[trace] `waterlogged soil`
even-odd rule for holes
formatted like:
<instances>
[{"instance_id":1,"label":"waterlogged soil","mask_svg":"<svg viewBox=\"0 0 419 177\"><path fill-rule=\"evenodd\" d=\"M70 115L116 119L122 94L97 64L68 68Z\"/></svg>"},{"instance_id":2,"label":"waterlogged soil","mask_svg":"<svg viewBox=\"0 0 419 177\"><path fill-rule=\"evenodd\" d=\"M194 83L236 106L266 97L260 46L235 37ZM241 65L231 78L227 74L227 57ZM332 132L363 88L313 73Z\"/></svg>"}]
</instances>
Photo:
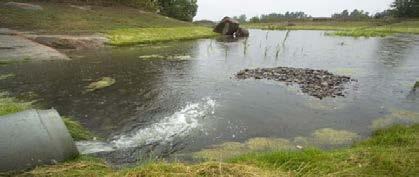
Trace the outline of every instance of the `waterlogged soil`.
<instances>
[{"instance_id":1,"label":"waterlogged soil","mask_svg":"<svg viewBox=\"0 0 419 177\"><path fill-rule=\"evenodd\" d=\"M305 68L298 68L280 67L275 68L270 68L246 69L239 72L235 75L239 79L247 79L251 78L258 79L265 79L278 81L288 83L295 83L299 85L302 92L314 97L321 99L328 97L344 96L344 85L351 80L349 76L343 76L335 75L327 71L323 70L316 70Z\"/></svg>"},{"instance_id":2,"label":"waterlogged soil","mask_svg":"<svg viewBox=\"0 0 419 177\"><path fill-rule=\"evenodd\" d=\"M162 156L170 158L192 160L199 154L219 154L216 147L222 147L222 152L232 152L230 145L241 148L245 153L251 150L282 146L293 149L305 148L311 145L329 148L344 146L352 141L367 137L376 128L395 123L410 123L418 120L419 94L412 89L419 77L419 37L412 35L398 35L381 38L359 38L328 36L322 31L272 31L252 30L250 39L219 38L124 47L107 47L95 50L62 51L70 57L70 61L55 61L29 62L0 65L0 90L9 92L11 96L32 101L39 108L55 108L64 116L73 117L105 140L99 141L76 142L82 153L88 154L93 153L116 165L135 163L139 160ZM334 90L321 100L300 86L302 81L294 83L272 79L236 79L236 74L246 69L273 68L277 67L304 68L323 71L332 78L336 76L346 76L358 81L345 84L341 91L346 97L342 97ZM105 77L109 84L100 87L93 87L94 83L100 83ZM334 80L326 85L341 87ZM88 92L89 85L97 90ZM299 78L304 80L312 76ZM315 81L316 85L323 83Z\"/></svg>"}]
</instances>

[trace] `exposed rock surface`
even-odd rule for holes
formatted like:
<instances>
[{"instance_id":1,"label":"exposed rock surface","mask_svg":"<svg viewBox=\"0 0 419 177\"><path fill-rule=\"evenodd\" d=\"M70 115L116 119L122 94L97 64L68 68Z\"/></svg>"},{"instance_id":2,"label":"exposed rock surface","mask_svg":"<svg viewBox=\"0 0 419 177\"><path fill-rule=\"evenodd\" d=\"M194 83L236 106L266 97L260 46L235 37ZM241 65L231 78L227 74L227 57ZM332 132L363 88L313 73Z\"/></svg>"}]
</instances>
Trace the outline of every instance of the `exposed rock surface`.
<instances>
[{"instance_id":1,"label":"exposed rock surface","mask_svg":"<svg viewBox=\"0 0 419 177\"><path fill-rule=\"evenodd\" d=\"M17 31L6 28L0 28L0 35L16 35L20 33L18 32Z\"/></svg>"},{"instance_id":2,"label":"exposed rock surface","mask_svg":"<svg viewBox=\"0 0 419 177\"><path fill-rule=\"evenodd\" d=\"M34 41L47 46L57 49L93 49L97 48L104 47L107 40L105 37L97 35L79 36L57 35L27 35L26 37Z\"/></svg>"},{"instance_id":3,"label":"exposed rock surface","mask_svg":"<svg viewBox=\"0 0 419 177\"><path fill-rule=\"evenodd\" d=\"M328 97L344 96L344 85L352 80L351 78L346 76L341 76L335 75L327 71L323 70L318 70L298 68L280 67L275 68L255 69L248 69L242 70L235 75L239 79L247 79L251 78L258 79L265 79L272 80L289 83L295 83L299 85L302 90L302 92L321 99Z\"/></svg>"},{"instance_id":4,"label":"exposed rock surface","mask_svg":"<svg viewBox=\"0 0 419 177\"><path fill-rule=\"evenodd\" d=\"M34 42L19 35L0 35L0 61L12 61L35 60L70 60L67 56L56 50L50 47L45 46L38 43Z\"/></svg>"},{"instance_id":5,"label":"exposed rock surface","mask_svg":"<svg viewBox=\"0 0 419 177\"><path fill-rule=\"evenodd\" d=\"M7 6L17 8L28 10L43 10L43 8L39 5L32 4L28 3L10 2L8 2L3 5Z\"/></svg>"}]
</instances>

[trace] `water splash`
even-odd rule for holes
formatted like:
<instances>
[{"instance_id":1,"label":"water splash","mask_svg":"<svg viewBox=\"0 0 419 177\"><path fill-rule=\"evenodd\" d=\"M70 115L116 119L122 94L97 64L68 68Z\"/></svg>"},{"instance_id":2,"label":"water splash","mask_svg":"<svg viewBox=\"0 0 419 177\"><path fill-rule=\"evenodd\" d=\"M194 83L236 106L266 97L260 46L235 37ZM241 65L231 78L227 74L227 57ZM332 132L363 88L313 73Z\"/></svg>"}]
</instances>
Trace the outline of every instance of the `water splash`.
<instances>
[{"instance_id":1,"label":"water splash","mask_svg":"<svg viewBox=\"0 0 419 177\"><path fill-rule=\"evenodd\" d=\"M76 143L78 149L81 154L91 154L101 152L108 152L121 149L137 147L157 143L161 144L171 142L175 138L187 136L192 131L200 126L200 120L204 118L208 115L214 114L216 102L210 98L204 98L201 102L189 104L180 110L169 116L162 119L158 122L154 124L134 130L127 134L119 135L112 138L109 142L91 141L82 141Z\"/></svg>"}]
</instances>

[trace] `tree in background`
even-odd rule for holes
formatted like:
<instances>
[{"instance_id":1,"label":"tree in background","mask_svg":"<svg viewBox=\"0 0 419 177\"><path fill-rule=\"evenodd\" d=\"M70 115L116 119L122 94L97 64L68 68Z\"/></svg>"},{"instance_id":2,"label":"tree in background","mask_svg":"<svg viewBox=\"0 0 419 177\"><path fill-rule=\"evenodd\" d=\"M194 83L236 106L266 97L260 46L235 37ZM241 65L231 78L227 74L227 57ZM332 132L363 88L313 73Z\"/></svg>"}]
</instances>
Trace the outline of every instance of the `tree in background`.
<instances>
[{"instance_id":1,"label":"tree in background","mask_svg":"<svg viewBox=\"0 0 419 177\"><path fill-rule=\"evenodd\" d=\"M241 23L245 23L247 20L247 16L244 14L240 15L239 17L235 16L232 18L240 22Z\"/></svg>"},{"instance_id":2,"label":"tree in background","mask_svg":"<svg viewBox=\"0 0 419 177\"><path fill-rule=\"evenodd\" d=\"M391 6L393 8L392 11L394 16L397 17L419 17L419 0L395 0Z\"/></svg>"},{"instance_id":3,"label":"tree in background","mask_svg":"<svg viewBox=\"0 0 419 177\"><path fill-rule=\"evenodd\" d=\"M345 10L340 13L336 13L332 15L332 18L337 19L344 19L357 20L366 19L370 18L369 13L370 12L365 12L362 10L354 9L350 14L348 10Z\"/></svg>"},{"instance_id":4,"label":"tree in background","mask_svg":"<svg viewBox=\"0 0 419 177\"><path fill-rule=\"evenodd\" d=\"M260 22L260 18L257 16L253 16L255 17L250 18L249 22L254 23L259 23Z\"/></svg>"},{"instance_id":5,"label":"tree in background","mask_svg":"<svg viewBox=\"0 0 419 177\"><path fill-rule=\"evenodd\" d=\"M284 14L278 13L274 13L262 15L260 17L256 16L251 18L249 21L254 23L261 22L274 22L286 20L305 19L310 18L312 17L308 15L303 12L287 12Z\"/></svg>"},{"instance_id":6,"label":"tree in background","mask_svg":"<svg viewBox=\"0 0 419 177\"><path fill-rule=\"evenodd\" d=\"M392 13L392 11L390 10L385 10L381 12L376 12L378 13L374 14L374 18L376 19L380 19L384 18L391 17Z\"/></svg>"},{"instance_id":7,"label":"tree in background","mask_svg":"<svg viewBox=\"0 0 419 177\"><path fill-rule=\"evenodd\" d=\"M193 19L196 15L198 7L197 2L197 0L158 0L158 3L160 8L160 12L161 14L181 20L186 21L192 21Z\"/></svg>"}]
</instances>

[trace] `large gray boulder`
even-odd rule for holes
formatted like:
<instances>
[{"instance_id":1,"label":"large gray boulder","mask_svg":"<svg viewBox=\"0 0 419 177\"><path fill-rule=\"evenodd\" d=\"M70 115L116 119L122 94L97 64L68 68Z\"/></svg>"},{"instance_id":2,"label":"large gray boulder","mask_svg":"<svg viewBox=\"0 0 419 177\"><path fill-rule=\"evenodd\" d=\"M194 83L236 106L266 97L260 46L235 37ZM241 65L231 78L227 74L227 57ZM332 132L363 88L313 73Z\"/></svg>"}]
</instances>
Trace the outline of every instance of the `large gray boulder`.
<instances>
[{"instance_id":1,"label":"large gray boulder","mask_svg":"<svg viewBox=\"0 0 419 177\"><path fill-rule=\"evenodd\" d=\"M63 121L57 111L52 109L53 110L30 110L14 114L4 116L0 116L0 172L17 171L26 170L40 165L53 164L71 159L75 157L79 154L71 136L68 131Z\"/></svg>"},{"instance_id":2,"label":"large gray boulder","mask_svg":"<svg viewBox=\"0 0 419 177\"><path fill-rule=\"evenodd\" d=\"M39 5L32 4L26 3L12 2L8 2L3 5L7 6L21 9L30 10L43 10L43 8Z\"/></svg>"},{"instance_id":3,"label":"large gray boulder","mask_svg":"<svg viewBox=\"0 0 419 177\"><path fill-rule=\"evenodd\" d=\"M236 20L232 18L228 17L224 17L221 21L221 22L217 24L218 25L214 28L214 32L223 34L224 35L233 35L239 28L239 22Z\"/></svg>"}]
</instances>

